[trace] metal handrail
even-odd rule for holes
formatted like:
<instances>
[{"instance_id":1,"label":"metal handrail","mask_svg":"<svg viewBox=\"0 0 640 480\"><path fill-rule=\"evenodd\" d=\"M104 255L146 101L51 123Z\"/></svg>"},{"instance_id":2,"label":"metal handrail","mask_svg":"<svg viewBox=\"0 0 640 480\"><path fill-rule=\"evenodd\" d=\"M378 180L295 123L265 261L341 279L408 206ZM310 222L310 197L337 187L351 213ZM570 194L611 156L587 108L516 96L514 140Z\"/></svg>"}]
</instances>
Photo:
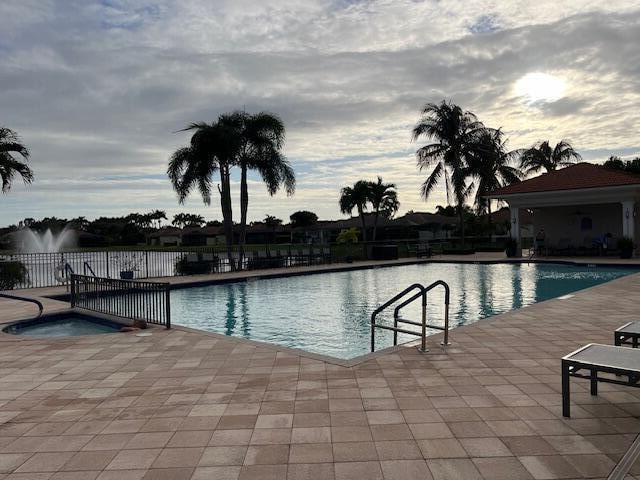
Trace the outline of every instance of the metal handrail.
<instances>
[{"instance_id":1,"label":"metal handrail","mask_svg":"<svg viewBox=\"0 0 640 480\"><path fill-rule=\"evenodd\" d=\"M418 289L419 293L413 299L421 297L423 298L423 324L426 324L426 293L424 288L421 284L415 283L408 287L388 301L376 309L371 316L371 352L375 351L375 328L379 328L388 330L399 331L404 333L415 334L415 332L399 329L396 324L394 327L389 327L381 325L376 325L375 320L376 316L391 305L399 300L412 291ZM426 330L423 328L422 343L422 350L426 352ZM397 335L394 335L395 338L397 342Z\"/></svg>"},{"instance_id":2,"label":"metal handrail","mask_svg":"<svg viewBox=\"0 0 640 480\"><path fill-rule=\"evenodd\" d=\"M87 276L87 270L90 272L93 277L96 277L96 275L89 263L88 261L84 261L83 266L83 271L85 276Z\"/></svg>"},{"instance_id":3,"label":"metal handrail","mask_svg":"<svg viewBox=\"0 0 640 480\"><path fill-rule=\"evenodd\" d=\"M431 290L439 286L443 287L445 291L445 297L444 301L445 305L445 310L444 327L440 327L432 325L429 325L430 328L438 329L444 331L444 335L443 342L440 343L445 346L450 345L448 340L449 328L449 316L450 294L450 289L447 283L441 280L437 280L425 288L425 295Z\"/></svg>"},{"instance_id":4,"label":"metal handrail","mask_svg":"<svg viewBox=\"0 0 640 480\"><path fill-rule=\"evenodd\" d=\"M33 303L37 305L39 310L38 315L34 318L39 318L42 314L44 309L43 304L39 301L35 299L24 297L12 295L8 294L0 293L0 297L5 298Z\"/></svg>"},{"instance_id":5,"label":"metal handrail","mask_svg":"<svg viewBox=\"0 0 640 480\"><path fill-rule=\"evenodd\" d=\"M372 313L371 320L372 339L371 340L371 351L375 351L375 328L390 330L394 332L394 345L397 345L397 340L398 332L421 336L421 351L426 352L426 329L430 328L444 331L444 338L441 344L445 346L450 345L448 336L449 332L449 317L450 289L447 283L441 280L439 280L425 287L420 284L414 284L407 288L379 307ZM442 286L445 291L445 311L444 326L434 325L427 324L426 317L427 297L427 293L438 286ZM394 308L394 327L375 324L375 318L380 312L399 300L415 289L420 290ZM422 317L420 322L404 319L399 316L400 310L420 298L422 298ZM399 323L409 324L421 327L420 333L398 327Z\"/></svg>"}]
</instances>

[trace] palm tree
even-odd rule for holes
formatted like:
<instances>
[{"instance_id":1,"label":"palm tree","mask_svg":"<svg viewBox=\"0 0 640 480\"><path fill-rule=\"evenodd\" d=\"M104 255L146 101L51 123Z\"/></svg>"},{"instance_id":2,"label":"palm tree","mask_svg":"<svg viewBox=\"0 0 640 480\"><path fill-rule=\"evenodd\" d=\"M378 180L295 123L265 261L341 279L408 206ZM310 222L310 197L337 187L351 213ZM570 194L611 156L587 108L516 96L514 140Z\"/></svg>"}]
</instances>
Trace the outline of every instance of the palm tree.
<instances>
[{"instance_id":1,"label":"palm tree","mask_svg":"<svg viewBox=\"0 0 640 480\"><path fill-rule=\"evenodd\" d=\"M173 216L172 225L179 228L190 227L200 227L206 222L203 216L197 214L183 213L178 213Z\"/></svg>"},{"instance_id":2,"label":"palm tree","mask_svg":"<svg viewBox=\"0 0 640 480\"><path fill-rule=\"evenodd\" d=\"M233 242L233 230L232 209L230 191L230 171L239 148L239 143L234 131L222 122L218 121L210 124L202 122L189 125L184 131L194 131L189 146L181 148L174 152L170 158L167 173L170 180L181 204L185 201L192 189L196 188L200 193L205 204L210 206L213 176L218 171L220 176L219 190L223 221L228 257L231 269L235 270L232 248Z\"/></svg>"},{"instance_id":3,"label":"palm tree","mask_svg":"<svg viewBox=\"0 0 640 480\"><path fill-rule=\"evenodd\" d=\"M13 130L4 127L0 127L0 178L2 182L1 192L5 193L10 189L16 174L22 177L25 184L30 184L33 180L33 172L25 162L29 157L29 152L26 146L20 143L19 137ZM25 161L19 160L14 157L14 153L20 155Z\"/></svg>"},{"instance_id":4,"label":"palm tree","mask_svg":"<svg viewBox=\"0 0 640 480\"><path fill-rule=\"evenodd\" d=\"M443 180L448 202L453 198L457 205L462 244L464 247L464 206L465 202L472 192L467 183L468 172L467 165L476 138L485 128L472 112L463 111L458 105L449 102L443 101L439 104L428 103L423 109L421 118L413 129L412 134L414 142L422 137L435 141L416 150L417 163L420 171L427 168L435 167L421 186L421 195L426 201L434 188Z\"/></svg>"},{"instance_id":5,"label":"palm tree","mask_svg":"<svg viewBox=\"0 0 640 480\"><path fill-rule=\"evenodd\" d=\"M547 172L553 171L560 167L569 165L577 161L581 160L581 156L574 149L567 140L562 140L552 148L547 140L537 144L528 149L524 149L520 151L520 167L526 175L534 174L543 169Z\"/></svg>"},{"instance_id":6,"label":"palm tree","mask_svg":"<svg viewBox=\"0 0 640 480\"><path fill-rule=\"evenodd\" d=\"M149 214L152 222L157 222L155 226L159 230L161 226L161 221L162 219L167 220L166 212L163 210L155 210Z\"/></svg>"},{"instance_id":7,"label":"palm tree","mask_svg":"<svg viewBox=\"0 0 640 480\"><path fill-rule=\"evenodd\" d=\"M228 126L236 136L240 146L235 163L241 168L240 195L241 218L240 223L239 246L240 266L244 256L244 246L246 242L246 230L249 199L247 177L249 170L255 170L260 174L270 196L275 195L282 185L285 189L288 196L295 192L295 175L291 167L281 151L284 144L285 130L282 120L275 114L264 112L253 114L238 111L221 117L220 122Z\"/></svg>"},{"instance_id":8,"label":"palm tree","mask_svg":"<svg viewBox=\"0 0 640 480\"><path fill-rule=\"evenodd\" d=\"M369 200L371 203L374 214L373 236L371 240L376 241L377 226L380 213L382 213L385 217L390 218L398 211L400 204L397 197L396 185L392 183L383 183L381 177L377 176L377 182L368 182L369 186Z\"/></svg>"},{"instance_id":9,"label":"palm tree","mask_svg":"<svg viewBox=\"0 0 640 480\"><path fill-rule=\"evenodd\" d=\"M488 129L483 131L477 136L472 154L469 160L468 168L469 174L475 181L472 185L476 187L475 203L478 213L487 213L489 235L492 231L491 220L491 200L486 196L491 192L503 186L521 181L522 174L520 170L510 165L514 158L518 155L518 151L507 152L506 141L503 137L503 133L500 129L494 130Z\"/></svg>"},{"instance_id":10,"label":"palm tree","mask_svg":"<svg viewBox=\"0 0 640 480\"><path fill-rule=\"evenodd\" d=\"M362 235L363 241L367 241L366 228L366 222L364 212L366 210L369 199L369 183L364 180L359 180L351 187L344 187L341 191L339 202L341 212L351 214L351 213L355 207L361 220L362 228Z\"/></svg>"}]
</instances>

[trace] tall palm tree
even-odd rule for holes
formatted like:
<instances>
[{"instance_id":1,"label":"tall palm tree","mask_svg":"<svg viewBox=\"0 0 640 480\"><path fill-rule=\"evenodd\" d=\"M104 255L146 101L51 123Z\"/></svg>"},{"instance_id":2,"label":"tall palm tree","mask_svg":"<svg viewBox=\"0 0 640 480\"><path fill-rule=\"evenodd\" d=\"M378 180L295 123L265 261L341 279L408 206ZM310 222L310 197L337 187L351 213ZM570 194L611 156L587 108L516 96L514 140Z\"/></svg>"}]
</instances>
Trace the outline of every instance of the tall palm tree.
<instances>
[{"instance_id":1,"label":"tall palm tree","mask_svg":"<svg viewBox=\"0 0 640 480\"><path fill-rule=\"evenodd\" d=\"M1 191L5 193L10 189L14 178L18 174L23 180L27 185L33 181L33 172L26 163L29 158L29 152L26 146L20 143L19 137L13 130L4 127L0 127L0 179L2 183ZM24 161L14 158L15 154L21 156Z\"/></svg>"},{"instance_id":2,"label":"tall palm tree","mask_svg":"<svg viewBox=\"0 0 640 480\"><path fill-rule=\"evenodd\" d=\"M487 213L489 235L492 231L491 220L491 200L486 196L491 192L503 186L521 181L522 174L520 170L510 165L518 155L518 151L507 151L506 144L503 133L500 129L494 130L486 129L477 136L474 147L469 159L468 168L469 174L474 180L472 185L476 187L475 202L478 213Z\"/></svg>"},{"instance_id":3,"label":"tall palm tree","mask_svg":"<svg viewBox=\"0 0 640 480\"><path fill-rule=\"evenodd\" d=\"M162 219L167 220L166 212L163 210L155 210L150 213L150 217L152 222L156 222L155 228L159 229L161 226L161 221Z\"/></svg>"},{"instance_id":4,"label":"tall palm tree","mask_svg":"<svg viewBox=\"0 0 640 480\"><path fill-rule=\"evenodd\" d=\"M385 217L390 218L398 211L400 204L397 197L396 185L392 183L383 183L381 177L377 176L377 182L368 182L369 186L369 200L371 203L374 214L374 222L372 240L375 241L377 233L377 226L380 213L382 213Z\"/></svg>"},{"instance_id":5,"label":"tall palm tree","mask_svg":"<svg viewBox=\"0 0 640 480\"><path fill-rule=\"evenodd\" d=\"M217 171L220 176L220 184L218 188L220 198L227 251L231 269L236 270L232 249L233 241L233 231L232 208L230 192L230 171L239 148L239 141L234 131L222 122L218 121L210 124L202 122L189 125L184 131L194 131L189 146L181 148L174 152L170 158L167 173L182 205L194 187L199 191L205 204L210 206L213 180L213 176Z\"/></svg>"},{"instance_id":6,"label":"tall palm tree","mask_svg":"<svg viewBox=\"0 0 640 480\"><path fill-rule=\"evenodd\" d=\"M368 182L364 180L359 180L351 187L345 187L341 190L341 194L339 200L339 204L341 212L350 214L355 209L356 209L360 218L362 226L362 237L363 241L367 241L366 222L364 212L367 208L370 191Z\"/></svg>"},{"instance_id":7,"label":"tall palm tree","mask_svg":"<svg viewBox=\"0 0 640 480\"><path fill-rule=\"evenodd\" d=\"M412 136L414 141L423 137L434 142L421 147L416 151L417 163L420 170L435 167L421 186L421 195L426 200L438 184L444 182L448 202L454 199L457 206L462 245L464 246L464 204L473 192L467 183L468 172L467 165L476 138L485 128L475 115L450 102L443 101L439 104L428 103L423 109L421 118L413 129Z\"/></svg>"},{"instance_id":8,"label":"tall palm tree","mask_svg":"<svg viewBox=\"0 0 640 480\"><path fill-rule=\"evenodd\" d=\"M543 169L547 172L553 171L560 167L569 165L581 160L581 156L574 149L567 140L561 140L552 148L547 140L537 144L528 149L524 149L520 151L520 166L526 175L534 174Z\"/></svg>"},{"instance_id":9,"label":"tall palm tree","mask_svg":"<svg viewBox=\"0 0 640 480\"><path fill-rule=\"evenodd\" d=\"M239 143L239 148L235 162L241 169L240 188L240 202L241 214L239 238L239 253L241 266L244 255L244 246L246 242L246 229L249 198L247 177L249 170L257 170L267 188L269 195L274 196L283 185L288 196L295 192L295 173L281 151L284 145L285 135L285 128L283 122L277 115L266 112L260 112L256 114L249 114L245 112L236 111L222 116L219 121L229 127L235 134Z\"/></svg>"}]
</instances>

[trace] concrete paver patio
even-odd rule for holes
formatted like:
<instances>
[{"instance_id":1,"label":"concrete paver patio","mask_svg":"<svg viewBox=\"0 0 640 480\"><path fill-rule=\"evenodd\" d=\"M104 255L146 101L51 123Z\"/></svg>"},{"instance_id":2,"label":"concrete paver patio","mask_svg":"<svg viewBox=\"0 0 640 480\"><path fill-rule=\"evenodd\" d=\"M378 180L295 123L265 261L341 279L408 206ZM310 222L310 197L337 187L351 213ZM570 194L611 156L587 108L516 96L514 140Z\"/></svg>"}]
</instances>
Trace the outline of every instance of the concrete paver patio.
<instances>
[{"instance_id":1,"label":"concrete paver patio","mask_svg":"<svg viewBox=\"0 0 640 480\"><path fill-rule=\"evenodd\" d=\"M613 329L637 316L640 275L635 274L575 294L572 298L543 302L451 331L453 344L444 352L438 345L439 337L430 338L431 351L425 355L410 347L382 354L352 368L204 332L153 329L150 338L128 333L57 339L26 339L0 334L0 479L118 479L314 480L381 479L526 479L605 478L640 430L640 390L602 383L599 396L590 397L586 380L572 382L572 419L561 417L560 357L588 342L612 343ZM0 299L0 318L15 313L16 305Z\"/></svg>"}]
</instances>

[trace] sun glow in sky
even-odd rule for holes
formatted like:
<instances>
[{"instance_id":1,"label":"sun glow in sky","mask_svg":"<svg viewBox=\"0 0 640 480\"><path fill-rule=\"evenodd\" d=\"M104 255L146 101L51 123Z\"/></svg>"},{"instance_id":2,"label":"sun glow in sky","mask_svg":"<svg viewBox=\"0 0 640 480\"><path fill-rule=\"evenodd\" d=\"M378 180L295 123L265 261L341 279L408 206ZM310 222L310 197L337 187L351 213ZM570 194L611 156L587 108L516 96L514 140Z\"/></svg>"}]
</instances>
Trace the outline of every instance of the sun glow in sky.
<instances>
[{"instance_id":1,"label":"sun glow in sky","mask_svg":"<svg viewBox=\"0 0 640 480\"><path fill-rule=\"evenodd\" d=\"M531 72L521 77L515 84L515 91L517 95L525 99L526 103L535 104L542 102L548 103L557 101L563 98L566 88L566 83L562 78L549 74L538 72Z\"/></svg>"}]
</instances>

